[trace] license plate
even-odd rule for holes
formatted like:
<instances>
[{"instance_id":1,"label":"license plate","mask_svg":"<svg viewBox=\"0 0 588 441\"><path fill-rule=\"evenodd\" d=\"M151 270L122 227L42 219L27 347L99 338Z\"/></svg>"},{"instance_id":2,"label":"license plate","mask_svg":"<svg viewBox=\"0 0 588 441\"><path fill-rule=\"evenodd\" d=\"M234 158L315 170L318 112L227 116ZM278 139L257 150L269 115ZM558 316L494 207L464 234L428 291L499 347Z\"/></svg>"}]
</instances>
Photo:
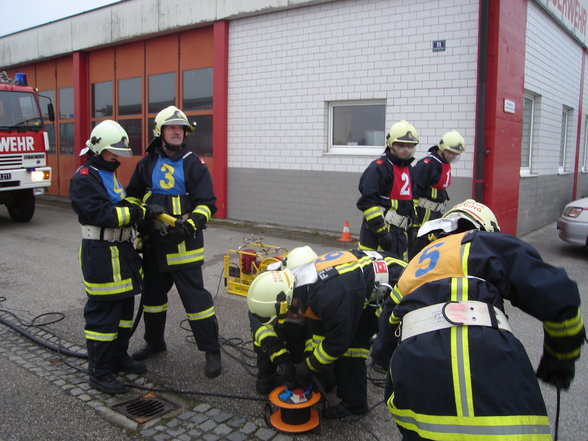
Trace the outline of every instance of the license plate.
<instances>
[{"instance_id":1,"label":"license plate","mask_svg":"<svg viewBox=\"0 0 588 441\"><path fill-rule=\"evenodd\" d=\"M0 173L0 180L10 180L11 178L11 173Z\"/></svg>"}]
</instances>

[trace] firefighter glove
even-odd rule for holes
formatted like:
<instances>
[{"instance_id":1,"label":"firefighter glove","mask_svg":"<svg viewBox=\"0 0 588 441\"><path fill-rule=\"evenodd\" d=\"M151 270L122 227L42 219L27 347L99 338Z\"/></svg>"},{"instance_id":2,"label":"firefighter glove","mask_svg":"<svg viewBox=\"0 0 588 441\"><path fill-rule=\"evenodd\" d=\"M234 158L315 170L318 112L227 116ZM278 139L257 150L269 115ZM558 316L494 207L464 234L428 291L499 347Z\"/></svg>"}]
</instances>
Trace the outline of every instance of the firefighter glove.
<instances>
[{"instance_id":1,"label":"firefighter glove","mask_svg":"<svg viewBox=\"0 0 588 441\"><path fill-rule=\"evenodd\" d=\"M380 215L378 215L373 218L369 220L367 220L367 226L377 235L382 232L386 232L388 229L383 217Z\"/></svg>"},{"instance_id":2,"label":"firefighter glove","mask_svg":"<svg viewBox=\"0 0 588 441\"><path fill-rule=\"evenodd\" d=\"M305 360L296 366L296 371L294 384L294 388L299 388L305 390L311 386L313 382L312 372L308 366L307 361Z\"/></svg>"},{"instance_id":3,"label":"firefighter glove","mask_svg":"<svg viewBox=\"0 0 588 441\"><path fill-rule=\"evenodd\" d=\"M192 221L197 229L202 230L206 228L206 224L207 220L206 216L203 215L199 213L194 213L190 215L189 221Z\"/></svg>"},{"instance_id":4,"label":"firefighter glove","mask_svg":"<svg viewBox=\"0 0 588 441\"><path fill-rule=\"evenodd\" d=\"M377 235L376 236L378 244L384 251L392 251L394 248L394 239L392 235L389 231L385 230L375 234Z\"/></svg>"},{"instance_id":5,"label":"firefighter glove","mask_svg":"<svg viewBox=\"0 0 588 441\"><path fill-rule=\"evenodd\" d=\"M277 371L276 383L280 385L286 385L286 389L292 390L296 385L296 368L293 362L288 361L283 363L278 364Z\"/></svg>"},{"instance_id":6,"label":"firefighter glove","mask_svg":"<svg viewBox=\"0 0 588 441\"><path fill-rule=\"evenodd\" d=\"M147 206L147 211L146 216L151 219L156 219L158 215L165 213L166 211L164 207L160 205L156 204L151 204Z\"/></svg>"},{"instance_id":7,"label":"firefighter glove","mask_svg":"<svg viewBox=\"0 0 588 441\"><path fill-rule=\"evenodd\" d=\"M178 219L175 224L175 228L183 230L186 236L187 237L191 237L191 238L195 237L196 231L197 231L196 227L194 223L191 219L186 220Z\"/></svg>"},{"instance_id":8,"label":"firefighter glove","mask_svg":"<svg viewBox=\"0 0 588 441\"><path fill-rule=\"evenodd\" d=\"M546 382L554 385L565 390L568 389L575 374L575 360L560 360L545 351L541 359L536 373L537 377Z\"/></svg>"},{"instance_id":9,"label":"firefighter glove","mask_svg":"<svg viewBox=\"0 0 588 441\"><path fill-rule=\"evenodd\" d=\"M146 211L146 209L139 205L133 204L129 207L131 218L129 224L134 225L132 224L137 224L143 221L145 217Z\"/></svg>"}]
</instances>

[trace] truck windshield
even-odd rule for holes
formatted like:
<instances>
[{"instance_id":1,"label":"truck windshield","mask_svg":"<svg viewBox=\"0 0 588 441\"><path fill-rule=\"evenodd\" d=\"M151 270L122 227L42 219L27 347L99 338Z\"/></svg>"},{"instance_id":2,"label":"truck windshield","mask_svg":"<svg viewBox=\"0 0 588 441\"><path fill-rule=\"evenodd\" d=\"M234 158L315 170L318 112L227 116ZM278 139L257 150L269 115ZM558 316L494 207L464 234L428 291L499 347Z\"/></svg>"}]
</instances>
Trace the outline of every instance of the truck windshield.
<instances>
[{"instance_id":1,"label":"truck windshield","mask_svg":"<svg viewBox=\"0 0 588 441\"><path fill-rule=\"evenodd\" d=\"M42 129L42 119L34 93L0 90L0 129L38 129Z\"/></svg>"}]
</instances>

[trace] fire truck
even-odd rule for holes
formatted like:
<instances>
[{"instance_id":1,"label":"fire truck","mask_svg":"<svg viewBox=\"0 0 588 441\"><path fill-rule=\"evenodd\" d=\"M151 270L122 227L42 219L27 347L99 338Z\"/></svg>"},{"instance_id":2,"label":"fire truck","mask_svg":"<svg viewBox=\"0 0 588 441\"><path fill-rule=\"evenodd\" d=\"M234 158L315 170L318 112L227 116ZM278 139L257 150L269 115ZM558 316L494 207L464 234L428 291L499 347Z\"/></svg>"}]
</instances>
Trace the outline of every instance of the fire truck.
<instances>
[{"instance_id":1,"label":"fire truck","mask_svg":"<svg viewBox=\"0 0 588 441\"><path fill-rule=\"evenodd\" d=\"M16 74L14 79L8 77L5 72L0 72L0 204L5 204L12 220L19 222L29 222L33 216L35 208L35 196L44 193L51 184L51 168L47 166L47 152L49 148L49 139L44 127L37 89L28 86L25 74ZM52 103L47 104L47 114L50 120L54 121L54 112Z\"/></svg>"}]
</instances>

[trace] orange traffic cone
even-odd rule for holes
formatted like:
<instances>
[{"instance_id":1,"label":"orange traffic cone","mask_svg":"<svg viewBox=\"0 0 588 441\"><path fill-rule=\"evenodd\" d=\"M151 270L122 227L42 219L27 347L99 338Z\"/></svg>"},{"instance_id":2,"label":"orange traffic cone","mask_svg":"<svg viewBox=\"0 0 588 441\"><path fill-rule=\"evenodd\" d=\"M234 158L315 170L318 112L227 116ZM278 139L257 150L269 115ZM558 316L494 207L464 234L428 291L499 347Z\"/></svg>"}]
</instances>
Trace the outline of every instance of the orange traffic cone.
<instances>
[{"instance_id":1,"label":"orange traffic cone","mask_svg":"<svg viewBox=\"0 0 588 441\"><path fill-rule=\"evenodd\" d=\"M343 231L341 237L336 240L343 242L352 242L353 240L350 233L349 226L349 222L345 220L343 227Z\"/></svg>"}]
</instances>

